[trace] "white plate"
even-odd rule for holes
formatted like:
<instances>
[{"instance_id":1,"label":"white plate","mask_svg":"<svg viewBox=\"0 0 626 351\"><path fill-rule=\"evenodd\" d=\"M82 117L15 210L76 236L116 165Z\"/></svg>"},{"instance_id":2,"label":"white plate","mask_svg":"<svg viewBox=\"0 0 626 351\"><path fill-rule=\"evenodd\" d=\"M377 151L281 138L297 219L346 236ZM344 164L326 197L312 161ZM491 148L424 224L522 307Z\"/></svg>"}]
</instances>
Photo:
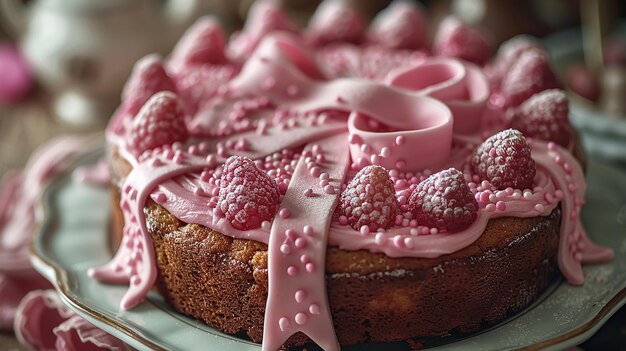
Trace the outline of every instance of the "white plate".
<instances>
[{"instance_id":1,"label":"white plate","mask_svg":"<svg viewBox=\"0 0 626 351\"><path fill-rule=\"evenodd\" d=\"M72 182L71 170L54 182L45 193L43 204L46 215L41 230L35 234L32 245L32 260L35 268L54 284L66 304L78 314L137 349L144 350L158 349L185 350L260 351L259 345L224 334L195 320L178 313L166 304L159 294L151 291L147 301L130 311L119 311L118 306L126 287L101 284L90 279L86 273L87 269L108 262L112 255L107 233L109 216L109 194L107 189ZM497 326L481 333L461 339L443 338L431 350L470 350L547 349L554 350L578 344L590 337L626 300L626 177L616 170L592 161L589 170L588 204L584 208L582 217L590 236L597 242L614 248L617 256L611 263L585 267L586 283L581 287L574 287L561 282L556 283L531 307ZM83 157L75 166L95 163L104 152L100 151ZM347 350L389 350L390 345L361 345ZM397 350L400 346L396 343L392 349Z\"/></svg>"}]
</instances>

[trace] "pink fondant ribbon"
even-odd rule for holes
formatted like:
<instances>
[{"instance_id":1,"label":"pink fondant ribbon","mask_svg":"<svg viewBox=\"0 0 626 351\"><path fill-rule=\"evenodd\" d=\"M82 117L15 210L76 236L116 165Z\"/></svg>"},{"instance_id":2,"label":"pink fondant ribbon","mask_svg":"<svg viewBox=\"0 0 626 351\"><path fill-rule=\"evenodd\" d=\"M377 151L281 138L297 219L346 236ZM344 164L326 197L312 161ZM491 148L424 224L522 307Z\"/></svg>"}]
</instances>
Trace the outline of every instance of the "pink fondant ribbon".
<instances>
[{"instance_id":1,"label":"pink fondant ribbon","mask_svg":"<svg viewBox=\"0 0 626 351\"><path fill-rule=\"evenodd\" d=\"M473 68L468 68L458 61L447 59L428 59L419 65L390 78L390 83L398 88L388 86L361 79L346 78L329 81L319 80L315 63L309 59L305 49L299 46L292 36L282 33L268 36L245 64L240 75L230 84L234 89L253 92L263 90L267 78L275 80L273 88L267 92L271 99L282 106L300 111L311 111L329 109L336 109L355 113L348 121L349 133L358 136L359 144L350 148L353 161L364 160L369 163L375 163L390 168L396 168L399 163L408 171L441 166L449 155L453 131L453 117L449 108L429 95L454 102L457 110L465 115L474 112L472 116L466 116L467 124L474 125L479 119L489 91L483 76L484 84L475 83L482 78ZM384 133L368 130L362 121L361 115L374 119L387 126L395 129L393 133ZM395 142L395 138L401 135L406 144L402 146ZM391 148L392 153L383 152L383 147ZM463 126L463 130L471 129Z\"/></svg>"}]
</instances>

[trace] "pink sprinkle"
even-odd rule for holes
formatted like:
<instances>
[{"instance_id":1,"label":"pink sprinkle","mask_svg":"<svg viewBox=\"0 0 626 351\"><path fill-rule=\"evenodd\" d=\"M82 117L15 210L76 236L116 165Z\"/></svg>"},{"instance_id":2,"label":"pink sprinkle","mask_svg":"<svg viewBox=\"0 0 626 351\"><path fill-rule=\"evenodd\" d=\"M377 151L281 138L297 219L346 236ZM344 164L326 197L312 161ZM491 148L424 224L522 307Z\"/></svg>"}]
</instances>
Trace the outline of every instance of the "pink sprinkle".
<instances>
[{"instance_id":1,"label":"pink sprinkle","mask_svg":"<svg viewBox=\"0 0 626 351\"><path fill-rule=\"evenodd\" d=\"M398 170L402 170L405 169L406 165L406 161L402 160L398 160L396 163L396 167Z\"/></svg>"},{"instance_id":2,"label":"pink sprinkle","mask_svg":"<svg viewBox=\"0 0 626 351\"><path fill-rule=\"evenodd\" d=\"M361 147L360 146L362 152L366 154L370 154L371 152L371 147L367 144L362 144Z\"/></svg>"},{"instance_id":3,"label":"pink sprinkle","mask_svg":"<svg viewBox=\"0 0 626 351\"><path fill-rule=\"evenodd\" d=\"M314 235L314 231L312 226L308 225L305 225L303 229L304 234L310 236Z\"/></svg>"},{"instance_id":4,"label":"pink sprinkle","mask_svg":"<svg viewBox=\"0 0 626 351\"><path fill-rule=\"evenodd\" d=\"M310 257L306 254L302 254L300 258L301 263L306 264L310 262L311 262L311 261Z\"/></svg>"},{"instance_id":5,"label":"pink sprinkle","mask_svg":"<svg viewBox=\"0 0 626 351\"><path fill-rule=\"evenodd\" d=\"M495 202L497 198L496 199L496 195L492 193L492 194L489 195L488 200L491 202Z\"/></svg>"},{"instance_id":6,"label":"pink sprinkle","mask_svg":"<svg viewBox=\"0 0 626 351\"><path fill-rule=\"evenodd\" d=\"M291 229L287 229L285 232L286 237L290 239L291 240L295 240L298 236L295 230Z\"/></svg>"},{"instance_id":7,"label":"pink sprinkle","mask_svg":"<svg viewBox=\"0 0 626 351\"><path fill-rule=\"evenodd\" d=\"M570 165L571 164L565 163L563 165L564 170L568 173L571 173L572 169Z\"/></svg>"},{"instance_id":8,"label":"pink sprinkle","mask_svg":"<svg viewBox=\"0 0 626 351\"><path fill-rule=\"evenodd\" d=\"M395 140L395 143L398 145L403 145L405 142L405 137L403 136L397 136Z\"/></svg>"},{"instance_id":9,"label":"pink sprinkle","mask_svg":"<svg viewBox=\"0 0 626 351\"><path fill-rule=\"evenodd\" d=\"M339 218L339 223L342 225L346 225L348 224L348 220L346 216L345 215L341 215Z\"/></svg>"},{"instance_id":10,"label":"pink sprinkle","mask_svg":"<svg viewBox=\"0 0 626 351\"><path fill-rule=\"evenodd\" d=\"M350 134L349 137L349 143L352 144L361 144L362 142L361 137L355 134Z\"/></svg>"},{"instance_id":11,"label":"pink sprinkle","mask_svg":"<svg viewBox=\"0 0 626 351\"><path fill-rule=\"evenodd\" d=\"M574 192L576 189L575 185L573 183L569 183L568 185L568 189L570 192Z\"/></svg>"},{"instance_id":12,"label":"pink sprinkle","mask_svg":"<svg viewBox=\"0 0 626 351\"><path fill-rule=\"evenodd\" d=\"M505 191L507 195L512 195L514 193L514 189L511 187L507 187Z\"/></svg>"},{"instance_id":13,"label":"pink sprinkle","mask_svg":"<svg viewBox=\"0 0 626 351\"><path fill-rule=\"evenodd\" d=\"M402 205L406 204L407 202L407 197L403 195L402 195L398 197L398 202Z\"/></svg>"},{"instance_id":14,"label":"pink sprinkle","mask_svg":"<svg viewBox=\"0 0 626 351\"><path fill-rule=\"evenodd\" d=\"M302 303L306 297L306 293L304 290L300 289L295 292L295 301L299 303Z\"/></svg>"},{"instance_id":15,"label":"pink sprinkle","mask_svg":"<svg viewBox=\"0 0 626 351\"><path fill-rule=\"evenodd\" d=\"M178 164L182 164L184 161L184 156L181 154L176 154L173 159L174 163Z\"/></svg>"},{"instance_id":16,"label":"pink sprinkle","mask_svg":"<svg viewBox=\"0 0 626 351\"><path fill-rule=\"evenodd\" d=\"M327 185L324 187L324 191L328 194L335 194L335 190L333 186L329 185Z\"/></svg>"},{"instance_id":17,"label":"pink sprinkle","mask_svg":"<svg viewBox=\"0 0 626 351\"><path fill-rule=\"evenodd\" d=\"M306 323L307 321L307 315L304 313L300 312L295 315L295 320L297 324L302 325Z\"/></svg>"},{"instance_id":18,"label":"pink sprinkle","mask_svg":"<svg viewBox=\"0 0 626 351\"><path fill-rule=\"evenodd\" d=\"M261 227L265 230L270 230L271 228L271 223L268 221L264 221L261 223Z\"/></svg>"},{"instance_id":19,"label":"pink sprinkle","mask_svg":"<svg viewBox=\"0 0 626 351\"><path fill-rule=\"evenodd\" d=\"M364 225L360 227L360 232L362 235L366 235L369 234L369 227L366 225ZM347 223L347 220L346 221Z\"/></svg>"},{"instance_id":20,"label":"pink sprinkle","mask_svg":"<svg viewBox=\"0 0 626 351\"><path fill-rule=\"evenodd\" d=\"M316 266L312 263L307 263L305 266L307 272L312 273L314 273L316 269Z\"/></svg>"},{"instance_id":21,"label":"pink sprinkle","mask_svg":"<svg viewBox=\"0 0 626 351\"><path fill-rule=\"evenodd\" d=\"M294 276L298 274L298 270L297 267L293 266L289 266L287 269L287 272L289 276Z\"/></svg>"},{"instance_id":22,"label":"pink sprinkle","mask_svg":"<svg viewBox=\"0 0 626 351\"><path fill-rule=\"evenodd\" d=\"M385 235L382 233L377 233L375 236L374 240L377 245L383 245L385 242Z\"/></svg>"},{"instance_id":23,"label":"pink sprinkle","mask_svg":"<svg viewBox=\"0 0 626 351\"><path fill-rule=\"evenodd\" d=\"M490 203L486 205L485 208L487 211L491 212L496 210L496 205L492 204L494 203Z\"/></svg>"},{"instance_id":24,"label":"pink sprinkle","mask_svg":"<svg viewBox=\"0 0 626 351\"><path fill-rule=\"evenodd\" d=\"M547 147L548 145L548 149L552 151L556 150L556 144L553 142L548 142Z\"/></svg>"},{"instance_id":25,"label":"pink sprinkle","mask_svg":"<svg viewBox=\"0 0 626 351\"><path fill-rule=\"evenodd\" d=\"M322 163L326 162L326 158L325 158L324 154L317 154L315 158L317 163Z\"/></svg>"},{"instance_id":26,"label":"pink sprinkle","mask_svg":"<svg viewBox=\"0 0 626 351\"><path fill-rule=\"evenodd\" d=\"M156 158L151 161L151 166L157 168L155 167L159 167L163 165L163 163L158 159Z\"/></svg>"},{"instance_id":27,"label":"pink sprinkle","mask_svg":"<svg viewBox=\"0 0 626 351\"><path fill-rule=\"evenodd\" d=\"M310 173L313 177L319 177L319 176L321 173L321 169L319 167L315 166L316 167L311 168Z\"/></svg>"},{"instance_id":28,"label":"pink sprinkle","mask_svg":"<svg viewBox=\"0 0 626 351\"><path fill-rule=\"evenodd\" d=\"M523 193L523 197L526 199L530 199L532 197L532 193L530 191L526 191Z\"/></svg>"},{"instance_id":29,"label":"pink sprinkle","mask_svg":"<svg viewBox=\"0 0 626 351\"><path fill-rule=\"evenodd\" d=\"M537 212L543 212L544 210L544 206L541 204L536 204L535 207L534 207Z\"/></svg>"},{"instance_id":30,"label":"pink sprinkle","mask_svg":"<svg viewBox=\"0 0 626 351\"><path fill-rule=\"evenodd\" d=\"M286 317L281 317L279 321L279 326L281 330L281 331L285 331L289 326L290 322L289 321Z\"/></svg>"},{"instance_id":31,"label":"pink sprinkle","mask_svg":"<svg viewBox=\"0 0 626 351\"><path fill-rule=\"evenodd\" d=\"M295 246L299 249L303 249L306 245L306 240L303 238L297 238L295 241Z\"/></svg>"},{"instance_id":32,"label":"pink sprinkle","mask_svg":"<svg viewBox=\"0 0 626 351\"><path fill-rule=\"evenodd\" d=\"M380 157L378 155L374 155L374 154L370 156L370 160L372 164L376 165L379 164L380 160Z\"/></svg>"},{"instance_id":33,"label":"pink sprinkle","mask_svg":"<svg viewBox=\"0 0 626 351\"><path fill-rule=\"evenodd\" d=\"M384 147L381 149L380 156L385 157L389 157L391 153L389 148L388 147Z\"/></svg>"},{"instance_id":34,"label":"pink sprinkle","mask_svg":"<svg viewBox=\"0 0 626 351\"><path fill-rule=\"evenodd\" d=\"M291 214L289 210L290 209L284 208L280 210L279 213L280 218L284 219L289 218Z\"/></svg>"},{"instance_id":35,"label":"pink sprinkle","mask_svg":"<svg viewBox=\"0 0 626 351\"><path fill-rule=\"evenodd\" d=\"M320 187L324 187L323 188L327 186L328 184L329 186L329 181L326 179L324 179L319 182Z\"/></svg>"},{"instance_id":36,"label":"pink sprinkle","mask_svg":"<svg viewBox=\"0 0 626 351\"><path fill-rule=\"evenodd\" d=\"M496 209L499 211L505 211L506 209L506 203L502 201L498 201L496 204Z\"/></svg>"},{"instance_id":37,"label":"pink sprinkle","mask_svg":"<svg viewBox=\"0 0 626 351\"><path fill-rule=\"evenodd\" d=\"M159 193L156 197L156 202L160 204L164 204L167 200L167 196L163 193Z\"/></svg>"},{"instance_id":38,"label":"pink sprinkle","mask_svg":"<svg viewBox=\"0 0 626 351\"><path fill-rule=\"evenodd\" d=\"M563 160L561 156L560 155L556 155L554 158L555 162L558 164L562 164Z\"/></svg>"},{"instance_id":39,"label":"pink sprinkle","mask_svg":"<svg viewBox=\"0 0 626 351\"><path fill-rule=\"evenodd\" d=\"M287 255L291 253L291 248L290 246L286 244L282 244L280 248L280 250L283 254Z\"/></svg>"},{"instance_id":40,"label":"pink sprinkle","mask_svg":"<svg viewBox=\"0 0 626 351\"><path fill-rule=\"evenodd\" d=\"M397 235L393 237L393 242L396 247L401 248L403 247L404 241L401 235Z\"/></svg>"},{"instance_id":41,"label":"pink sprinkle","mask_svg":"<svg viewBox=\"0 0 626 351\"><path fill-rule=\"evenodd\" d=\"M404 245L409 249L413 249L415 246L414 242L412 238L410 238L408 237L404 239ZM410 233L414 235L416 234Z\"/></svg>"},{"instance_id":42,"label":"pink sprinkle","mask_svg":"<svg viewBox=\"0 0 626 351\"><path fill-rule=\"evenodd\" d=\"M329 174L325 172L324 172L320 174L319 177L320 180L328 180L329 178Z\"/></svg>"},{"instance_id":43,"label":"pink sprinkle","mask_svg":"<svg viewBox=\"0 0 626 351\"><path fill-rule=\"evenodd\" d=\"M313 196L313 190L310 188L307 189L303 192L304 196L309 197Z\"/></svg>"},{"instance_id":44,"label":"pink sprinkle","mask_svg":"<svg viewBox=\"0 0 626 351\"><path fill-rule=\"evenodd\" d=\"M316 304L311 304L309 307L309 312L314 315L319 315L320 313L320 309L318 305Z\"/></svg>"},{"instance_id":45,"label":"pink sprinkle","mask_svg":"<svg viewBox=\"0 0 626 351\"><path fill-rule=\"evenodd\" d=\"M438 229L436 228L430 228L430 234L434 235L437 234L438 234Z\"/></svg>"}]
</instances>

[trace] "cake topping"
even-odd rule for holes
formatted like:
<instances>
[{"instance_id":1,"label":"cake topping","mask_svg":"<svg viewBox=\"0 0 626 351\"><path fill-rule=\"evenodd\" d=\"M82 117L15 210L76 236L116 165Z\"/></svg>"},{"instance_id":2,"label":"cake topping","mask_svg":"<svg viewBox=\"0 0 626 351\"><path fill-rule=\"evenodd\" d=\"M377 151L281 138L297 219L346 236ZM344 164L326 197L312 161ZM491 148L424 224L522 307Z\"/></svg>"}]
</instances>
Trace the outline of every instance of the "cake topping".
<instances>
[{"instance_id":1,"label":"cake topping","mask_svg":"<svg viewBox=\"0 0 626 351\"><path fill-rule=\"evenodd\" d=\"M569 111L569 104L568 99L564 91L556 89L551 89L535 94L519 106L514 112L514 116L511 122L511 128L517 129L525 136L539 139L547 141L553 141L562 146L566 147L569 145L571 129L568 117Z\"/></svg>"},{"instance_id":2,"label":"cake topping","mask_svg":"<svg viewBox=\"0 0 626 351\"><path fill-rule=\"evenodd\" d=\"M326 0L317 8L308 25L306 36L312 45L319 46L337 42L359 43L363 39L365 27L365 23L356 9L351 6L348 1L342 0Z\"/></svg>"},{"instance_id":3,"label":"cake topping","mask_svg":"<svg viewBox=\"0 0 626 351\"><path fill-rule=\"evenodd\" d=\"M463 23L457 18L450 16L441 23L437 32L433 46L433 51L436 55L459 58L481 65L485 64L491 56L493 51L493 47L487 37L475 29Z\"/></svg>"},{"instance_id":4,"label":"cake topping","mask_svg":"<svg viewBox=\"0 0 626 351\"><path fill-rule=\"evenodd\" d=\"M247 230L260 227L264 220L270 221L277 212L279 203L279 190L276 182L256 166L254 162L248 158L239 156L231 156L224 165L222 175L219 182L220 186L219 195L216 210L220 211L233 227L240 230Z\"/></svg>"},{"instance_id":5,"label":"cake topping","mask_svg":"<svg viewBox=\"0 0 626 351\"><path fill-rule=\"evenodd\" d=\"M478 204L466 182L462 172L454 168L451 168L434 174L419 183L412 193L409 199L409 207L415 216L418 224L451 232L459 231L466 228L472 224L477 218Z\"/></svg>"},{"instance_id":6,"label":"cake topping","mask_svg":"<svg viewBox=\"0 0 626 351\"><path fill-rule=\"evenodd\" d=\"M136 117L133 121L129 140L130 146L138 155L145 151L186 139L187 135L187 131L184 119L184 113L176 95L168 91L163 91L152 96L141 109Z\"/></svg>"},{"instance_id":7,"label":"cake topping","mask_svg":"<svg viewBox=\"0 0 626 351\"><path fill-rule=\"evenodd\" d=\"M495 188L503 190L509 187L516 189L531 189L533 186L533 180L536 174L535 163L531 156L531 152L530 148L521 132L513 129L508 129L492 136L483 142L476 150L471 160L471 166L473 171L480 179L489 181Z\"/></svg>"},{"instance_id":8,"label":"cake topping","mask_svg":"<svg viewBox=\"0 0 626 351\"><path fill-rule=\"evenodd\" d=\"M545 52L536 49L524 50L504 77L501 86L501 92L504 102L504 107L514 107L519 105L528 98L537 93L547 89L557 88L558 84L554 73L550 65L548 56Z\"/></svg>"},{"instance_id":9,"label":"cake topping","mask_svg":"<svg viewBox=\"0 0 626 351\"><path fill-rule=\"evenodd\" d=\"M225 63L227 59L224 52L226 43L225 35L217 20L211 17L204 17L196 21L193 26L189 28L179 41L172 53L172 61L184 65L190 65L208 63L216 64Z\"/></svg>"},{"instance_id":10,"label":"cake topping","mask_svg":"<svg viewBox=\"0 0 626 351\"><path fill-rule=\"evenodd\" d=\"M398 208L395 195L394 186L386 169L380 166L367 166L359 171L353 179L348 184L346 188L341 195L339 207L339 213L347 218L347 223L356 230L361 230L362 227L368 227L369 231L377 231L379 228L386 229L393 224Z\"/></svg>"},{"instance_id":11,"label":"cake topping","mask_svg":"<svg viewBox=\"0 0 626 351\"><path fill-rule=\"evenodd\" d=\"M503 78L517 61L522 53L528 50L537 50L544 51L543 47L539 44L538 40L526 35L519 35L504 42L498 50L497 55L493 61L485 67L485 72L489 79L492 88L495 92L500 89L500 85Z\"/></svg>"},{"instance_id":12,"label":"cake topping","mask_svg":"<svg viewBox=\"0 0 626 351\"><path fill-rule=\"evenodd\" d=\"M154 94L161 91L176 91L175 85L164 69L160 56L156 54L151 54L139 60L135 65L132 73L127 83L124 88L122 95L122 102L123 100L122 110L133 116L137 114L140 109L148 100Z\"/></svg>"},{"instance_id":13,"label":"cake topping","mask_svg":"<svg viewBox=\"0 0 626 351\"><path fill-rule=\"evenodd\" d=\"M422 48L426 45L427 37L427 23L421 8L409 1L394 1L384 10L377 15L370 26L368 36L368 41L375 44L391 49L407 49L414 50Z\"/></svg>"},{"instance_id":14,"label":"cake topping","mask_svg":"<svg viewBox=\"0 0 626 351\"><path fill-rule=\"evenodd\" d=\"M250 8L243 30L239 33L235 33L229 46L234 56L238 58L245 59L245 55L252 53L263 37L269 33L275 31L298 32L297 26L294 24L281 7L276 4L276 1L269 0L255 1Z\"/></svg>"}]
</instances>

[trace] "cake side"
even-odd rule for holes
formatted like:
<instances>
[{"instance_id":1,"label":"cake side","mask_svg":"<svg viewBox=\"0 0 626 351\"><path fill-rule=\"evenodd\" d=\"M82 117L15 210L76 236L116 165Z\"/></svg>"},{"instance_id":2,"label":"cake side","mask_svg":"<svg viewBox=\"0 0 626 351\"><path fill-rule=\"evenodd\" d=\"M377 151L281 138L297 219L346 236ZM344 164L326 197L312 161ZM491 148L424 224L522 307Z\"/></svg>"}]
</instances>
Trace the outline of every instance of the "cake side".
<instances>
[{"instance_id":1,"label":"cake side","mask_svg":"<svg viewBox=\"0 0 626 351\"><path fill-rule=\"evenodd\" d=\"M546 217L522 218L500 218L491 221L482 236L473 244L460 251L434 259L412 258L394 258L365 251L347 251L332 247L328 249L326 264L326 283L330 306L339 342L343 345L434 337L456 332L468 333L498 322L527 306L543 291L558 274L557 255L561 213L559 207ZM226 333L245 335L256 342L261 342L267 293L267 245L249 240L235 239L199 225L183 223L157 204L151 203L145 210L149 232L153 240L158 270L157 288L174 308ZM301 334L296 334L286 345L299 345L309 341Z\"/></svg>"}]
</instances>

